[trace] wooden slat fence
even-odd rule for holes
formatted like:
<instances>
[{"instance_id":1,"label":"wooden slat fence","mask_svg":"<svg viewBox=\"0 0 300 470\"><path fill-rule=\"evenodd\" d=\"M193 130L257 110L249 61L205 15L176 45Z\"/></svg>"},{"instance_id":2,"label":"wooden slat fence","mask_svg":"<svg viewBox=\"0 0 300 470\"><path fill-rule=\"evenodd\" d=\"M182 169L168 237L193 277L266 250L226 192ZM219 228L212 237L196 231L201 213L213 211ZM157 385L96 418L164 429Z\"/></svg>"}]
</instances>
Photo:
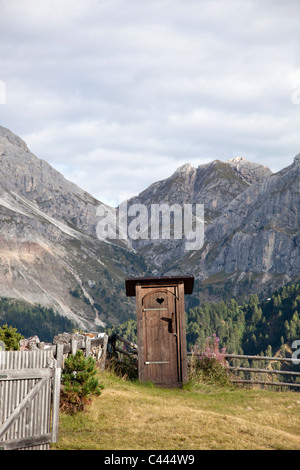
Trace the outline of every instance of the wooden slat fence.
<instances>
[{"instance_id":1,"label":"wooden slat fence","mask_svg":"<svg viewBox=\"0 0 300 470\"><path fill-rule=\"evenodd\" d=\"M79 349L83 350L86 356L87 357L91 356L95 359L97 367L102 370L105 368L106 357L107 349L108 337L105 333L104 335L98 338L92 338L87 336L83 339L72 339L69 344L64 344L63 352L64 356L66 356L71 353L71 354L75 354L78 348ZM56 354L55 349L53 354Z\"/></svg>"},{"instance_id":2,"label":"wooden slat fence","mask_svg":"<svg viewBox=\"0 0 300 470\"><path fill-rule=\"evenodd\" d=\"M60 377L61 369L58 367L51 351L35 351L0 351L0 449L5 450L21 449L38 450L48 450L51 442L56 442L58 437L58 417L59 409Z\"/></svg>"},{"instance_id":3,"label":"wooden slat fence","mask_svg":"<svg viewBox=\"0 0 300 470\"><path fill-rule=\"evenodd\" d=\"M64 360L69 354L75 354L78 349L83 350L85 355L95 358L97 367L103 370L105 366L108 336L104 334L97 338L92 338L88 336L82 337L71 335L69 342L61 342L51 345L46 345L42 343L32 343L29 350L13 351L0 351L0 449L7 450L17 449L44 450L50 449L50 442L57 442L58 435L61 369L63 368Z\"/></svg>"},{"instance_id":4,"label":"wooden slat fence","mask_svg":"<svg viewBox=\"0 0 300 470\"><path fill-rule=\"evenodd\" d=\"M50 345L46 345L43 343L32 344L31 347L35 349L51 351L53 355L57 360L60 367L63 367L64 359L70 354L76 354L76 350L82 350L86 357L92 356L96 361L97 368L104 369L105 367L106 355L107 349L108 337L105 333L101 337L95 338L87 336L83 337L69 334L67 340L64 334L62 334L60 339L59 337L56 344Z\"/></svg>"}]
</instances>

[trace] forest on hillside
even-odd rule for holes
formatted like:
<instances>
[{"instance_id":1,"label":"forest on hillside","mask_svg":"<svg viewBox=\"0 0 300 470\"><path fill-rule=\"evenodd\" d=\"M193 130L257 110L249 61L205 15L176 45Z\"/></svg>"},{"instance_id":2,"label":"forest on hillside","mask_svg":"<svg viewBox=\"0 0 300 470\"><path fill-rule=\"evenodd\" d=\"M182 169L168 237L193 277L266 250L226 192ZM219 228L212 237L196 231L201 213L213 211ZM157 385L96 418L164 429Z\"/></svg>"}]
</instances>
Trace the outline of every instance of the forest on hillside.
<instances>
[{"instance_id":1,"label":"forest on hillside","mask_svg":"<svg viewBox=\"0 0 300 470\"><path fill-rule=\"evenodd\" d=\"M51 308L47 308L40 305L35 306L21 301L17 301L5 298L0 298L0 326L6 324L11 327L16 328L19 333L26 338L36 335L39 337L40 341L52 343L55 335L62 332L69 332L74 330L75 326L69 319L58 314Z\"/></svg>"}]
</instances>

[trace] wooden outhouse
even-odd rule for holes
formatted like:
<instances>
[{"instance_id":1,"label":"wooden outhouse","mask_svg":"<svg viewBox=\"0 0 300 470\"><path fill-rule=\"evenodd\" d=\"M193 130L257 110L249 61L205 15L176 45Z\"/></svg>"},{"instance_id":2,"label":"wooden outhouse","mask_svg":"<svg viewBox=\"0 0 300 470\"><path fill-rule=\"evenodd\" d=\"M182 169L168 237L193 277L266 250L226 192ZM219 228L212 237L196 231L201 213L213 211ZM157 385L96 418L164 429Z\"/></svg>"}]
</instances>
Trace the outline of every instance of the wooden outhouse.
<instances>
[{"instance_id":1,"label":"wooden outhouse","mask_svg":"<svg viewBox=\"0 0 300 470\"><path fill-rule=\"evenodd\" d=\"M170 387L179 387L187 381L187 355L186 336L184 295L193 293L194 277L190 276L165 276L161 277L127 278L125 282L126 288L126 296L136 296L137 326L138 364L139 380L144 382L149 381L161 386Z\"/></svg>"}]
</instances>

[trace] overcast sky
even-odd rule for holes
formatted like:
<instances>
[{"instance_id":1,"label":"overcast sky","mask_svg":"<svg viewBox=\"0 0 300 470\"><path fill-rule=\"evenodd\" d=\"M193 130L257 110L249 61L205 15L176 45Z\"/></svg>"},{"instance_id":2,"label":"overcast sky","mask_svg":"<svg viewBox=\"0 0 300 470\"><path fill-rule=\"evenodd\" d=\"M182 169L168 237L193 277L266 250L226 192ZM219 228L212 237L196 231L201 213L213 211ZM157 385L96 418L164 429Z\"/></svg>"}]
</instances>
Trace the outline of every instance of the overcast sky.
<instances>
[{"instance_id":1,"label":"overcast sky","mask_svg":"<svg viewBox=\"0 0 300 470\"><path fill-rule=\"evenodd\" d=\"M225 161L240 155L277 171L292 163L294 156L300 152L300 0L292 0L0 0L0 124L22 137L36 156L46 160L66 177L102 201L113 205L127 197L137 194L153 182L168 177L180 166L188 162L195 166L217 159Z\"/></svg>"}]
</instances>

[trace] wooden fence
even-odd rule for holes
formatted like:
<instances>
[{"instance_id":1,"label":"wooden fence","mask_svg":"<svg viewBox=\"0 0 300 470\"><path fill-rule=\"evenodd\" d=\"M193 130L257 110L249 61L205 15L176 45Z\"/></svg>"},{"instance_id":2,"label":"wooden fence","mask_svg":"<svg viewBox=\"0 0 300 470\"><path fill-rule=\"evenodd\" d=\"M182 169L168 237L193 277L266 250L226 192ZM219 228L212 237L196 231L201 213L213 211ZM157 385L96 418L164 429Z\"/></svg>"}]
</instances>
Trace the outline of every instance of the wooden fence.
<instances>
[{"instance_id":1,"label":"wooden fence","mask_svg":"<svg viewBox=\"0 0 300 470\"><path fill-rule=\"evenodd\" d=\"M0 449L5 450L19 449L42 450L49 449L50 442L56 442L58 437L58 421L61 371L56 362L51 351L0 351Z\"/></svg>"},{"instance_id":2,"label":"wooden fence","mask_svg":"<svg viewBox=\"0 0 300 470\"><path fill-rule=\"evenodd\" d=\"M88 336L81 337L76 335L63 336L57 339L57 344L49 345L38 342L29 342L28 350L14 351L0 351L0 449L5 450L19 449L38 450L49 450L51 442L57 442L58 436L60 391L61 369L63 368L64 360L69 354L75 354L78 349L83 350L86 357L91 356L95 358L96 364L100 369L104 369L105 365L108 338L106 334L98 338L92 338Z\"/></svg>"},{"instance_id":3,"label":"wooden fence","mask_svg":"<svg viewBox=\"0 0 300 470\"><path fill-rule=\"evenodd\" d=\"M292 364L296 367L292 358L285 358L265 356L244 355L224 354L228 362L228 370L232 372L231 377L233 383L279 387L283 387L300 388L300 383L297 383L273 380L274 377L279 376L298 378L300 378L300 370L281 370L272 368L271 364L277 363ZM115 356L120 354L134 359L133 363L137 361L138 357L138 346L134 343L123 338L118 335L112 335L108 340L109 348ZM254 361L267 362L269 366L268 368L246 367L245 366L231 365L232 360ZM123 349L117 346L117 342L120 342L126 345L128 349ZM262 380L259 378L261 373L269 379L267 380ZM251 375L251 378L243 378L238 374ZM118 364L126 363L127 362L121 359L117 359ZM194 354L191 352L187 352L189 358Z\"/></svg>"},{"instance_id":4,"label":"wooden fence","mask_svg":"<svg viewBox=\"0 0 300 470\"><path fill-rule=\"evenodd\" d=\"M125 374L131 378L137 378L138 366L138 353L137 355L138 346L134 343L116 334L114 334L108 337L107 352L107 364L112 365L117 373ZM123 343L123 348L121 348L117 345L117 341Z\"/></svg>"},{"instance_id":5,"label":"wooden fence","mask_svg":"<svg viewBox=\"0 0 300 470\"><path fill-rule=\"evenodd\" d=\"M90 356L94 358L96 362L97 367L103 370L105 367L107 348L108 341L108 337L105 333L100 337L96 338L92 338L88 336L80 336L72 335L71 334L67 342L63 341L62 339L61 343L58 337L57 343L51 347L54 356L57 360L60 367L63 368L63 363L65 358L70 354L76 354L76 350L82 350L87 358ZM41 347L38 344L37 347Z\"/></svg>"},{"instance_id":6,"label":"wooden fence","mask_svg":"<svg viewBox=\"0 0 300 470\"><path fill-rule=\"evenodd\" d=\"M294 364L294 359L290 358L286 358L266 356L245 355L225 354L223 355L230 361L234 359L248 361L268 362L269 366L268 368L262 368L235 366L229 363L228 370L239 373L250 375L253 377L247 379L241 378L236 375L232 376L232 381L236 383L255 385L263 385L267 386L300 388L300 383L296 383L280 381L273 381L274 376L282 376L286 377L288 376L296 378L300 377L300 371L290 370L272 369L271 364L277 363L278 364L285 363L285 365ZM262 380L258 378L262 374L272 380Z\"/></svg>"},{"instance_id":7,"label":"wooden fence","mask_svg":"<svg viewBox=\"0 0 300 470\"><path fill-rule=\"evenodd\" d=\"M108 351L111 353L120 353L126 356L138 355L137 354L138 348L137 344L126 339L116 334L112 335L108 338ZM126 345L129 349L122 349L116 345L117 341L121 342Z\"/></svg>"},{"instance_id":8,"label":"wooden fence","mask_svg":"<svg viewBox=\"0 0 300 470\"><path fill-rule=\"evenodd\" d=\"M69 342L59 342L44 349L45 345L41 344L33 345L31 350L21 351L0 351L0 449L50 449L50 442L56 442L58 438L60 380L64 359L67 355L76 353L77 349L82 349L86 356L95 357L98 367L104 369L106 362L106 356L113 357L119 363L123 362L119 354L127 358L127 362L136 367L138 358L138 346L134 343L117 335L113 335L109 338L104 334L101 338L80 337L72 336ZM295 360L288 358L225 354L233 382L243 384L300 388L300 383L272 380L277 376L289 377L300 378L300 372L295 370L286 370L288 365ZM265 361L269 363L268 367L247 367L231 363L238 360L247 361ZM285 371L270 366L276 363L285 363ZM237 375L242 374L251 374L251 378L242 378ZM117 346L118 341L124 344L123 348ZM266 381L260 379L261 374L267 377Z\"/></svg>"},{"instance_id":9,"label":"wooden fence","mask_svg":"<svg viewBox=\"0 0 300 470\"><path fill-rule=\"evenodd\" d=\"M103 333L97 337L91 337L88 335L83 335L68 333L63 333L58 335L54 339L54 344L47 344L40 342L37 337L33 337L20 341L21 345L21 349L51 351L54 357L57 359L59 367L63 368L64 359L70 354L75 354L77 350L82 350L86 357L91 356L96 360L97 368L104 369L105 365L107 347L108 337L107 335Z\"/></svg>"}]
</instances>

